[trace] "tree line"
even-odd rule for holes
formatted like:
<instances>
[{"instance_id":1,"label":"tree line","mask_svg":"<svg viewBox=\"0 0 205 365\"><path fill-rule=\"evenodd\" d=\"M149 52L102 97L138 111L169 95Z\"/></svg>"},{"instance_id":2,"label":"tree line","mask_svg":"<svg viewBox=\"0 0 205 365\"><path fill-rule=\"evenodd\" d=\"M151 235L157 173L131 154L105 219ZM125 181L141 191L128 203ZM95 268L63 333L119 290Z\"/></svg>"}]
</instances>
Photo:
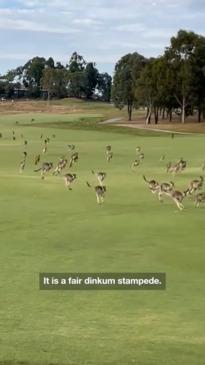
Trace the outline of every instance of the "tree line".
<instances>
[{"instance_id":1,"label":"tree line","mask_svg":"<svg viewBox=\"0 0 205 365\"><path fill-rule=\"evenodd\" d=\"M55 63L52 57L46 60L44 57L34 57L23 65L8 71L5 75L0 78L0 95L10 98L16 96L20 97L25 95L29 98L39 98L44 93L48 99L55 98L73 97L90 99L95 98L109 103L111 95L111 91L112 77L107 73L100 73L97 68L95 62L86 62L84 58L76 52L74 52L69 61L65 66L58 62Z\"/></svg>"},{"instance_id":2,"label":"tree line","mask_svg":"<svg viewBox=\"0 0 205 365\"><path fill-rule=\"evenodd\" d=\"M157 125L160 118L172 121L173 117L179 116L183 124L189 115L198 115L198 122L205 118L205 37L191 31L181 30L170 41L170 45L166 48L163 55L156 58L147 58L136 52L124 56L116 63L113 78L107 73L100 73L94 62L88 62L75 51L65 66L58 62L54 62L53 58L34 57L24 65L10 71L0 78L0 96L13 97L17 89L20 97L22 86L26 92L27 97L38 98L44 93L48 100L54 97L58 98L71 97L91 99L98 99L108 102L112 101L115 106L120 109L127 108L128 120L132 119L133 110L142 107L146 112L146 124L151 123L152 118Z\"/></svg>"},{"instance_id":3,"label":"tree line","mask_svg":"<svg viewBox=\"0 0 205 365\"><path fill-rule=\"evenodd\" d=\"M128 54L122 57L116 64L113 80L112 93L112 99L116 107L120 109L127 107L128 119L131 120L133 109L141 107L145 108L146 112L146 123L150 124L153 117L155 123L157 124L160 117L163 119L167 118L171 122L174 115L178 114L182 123L184 123L187 116L198 114L198 122L205 118L205 37L197 34L191 31L180 30L176 36L171 38L170 46L166 48L162 56L148 59L136 52L132 54Z\"/></svg>"}]
</instances>

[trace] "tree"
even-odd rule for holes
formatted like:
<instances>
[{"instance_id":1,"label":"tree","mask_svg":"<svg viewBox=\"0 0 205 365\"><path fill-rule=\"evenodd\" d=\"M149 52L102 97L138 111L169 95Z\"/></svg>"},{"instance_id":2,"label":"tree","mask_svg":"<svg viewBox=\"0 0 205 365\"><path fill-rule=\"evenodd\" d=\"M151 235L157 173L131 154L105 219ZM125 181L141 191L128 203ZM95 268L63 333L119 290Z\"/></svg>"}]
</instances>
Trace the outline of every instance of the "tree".
<instances>
[{"instance_id":1,"label":"tree","mask_svg":"<svg viewBox=\"0 0 205 365\"><path fill-rule=\"evenodd\" d=\"M46 66L50 68L53 68L54 70L55 66L55 63L52 57L48 57L50 58L46 61Z\"/></svg>"},{"instance_id":2,"label":"tree","mask_svg":"<svg viewBox=\"0 0 205 365\"><path fill-rule=\"evenodd\" d=\"M171 37L171 46L166 50L165 55L168 62L171 75L170 79L174 83L174 87L175 91L174 95L181 109L181 122L184 123L186 115L186 109L191 102L194 93L193 89L194 71L194 54L197 40L198 36L193 32L189 32L182 30L180 30L177 35L177 37Z\"/></svg>"},{"instance_id":3,"label":"tree","mask_svg":"<svg viewBox=\"0 0 205 365\"><path fill-rule=\"evenodd\" d=\"M193 54L193 74L194 72L193 81L193 89L195 102L194 103L198 111L198 122L201 122L202 111L204 114L205 106L205 37L201 36L198 36Z\"/></svg>"},{"instance_id":4,"label":"tree","mask_svg":"<svg viewBox=\"0 0 205 365\"><path fill-rule=\"evenodd\" d=\"M71 97L75 97L79 98L83 96L84 95L85 87L85 75L84 71L85 71L86 62L83 57L77 54L77 52L74 52L71 57L68 65L67 66L69 78L69 80L68 95Z\"/></svg>"},{"instance_id":5,"label":"tree","mask_svg":"<svg viewBox=\"0 0 205 365\"><path fill-rule=\"evenodd\" d=\"M100 73L98 76L98 78L97 89L100 96L101 100L106 102L110 102L111 96L112 78L108 73Z\"/></svg>"},{"instance_id":6,"label":"tree","mask_svg":"<svg viewBox=\"0 0 205 365\"><path fill-rule=\"evenodd\" d=\"M84 89L85 97L89 99L92 97L95 91L98 81L99 72L98 71L94 63L91 62L87 64L84 71L85 80L84 78Z\"/></svg>"},{"instance_id":7,"label":"tree","mask_svg":"<svg viewBox=\"0 0 205 365\"><path fill-rule=\"evenodd\" d=\"M133 109L137 104L136 93L137 83L139 79L140 74L146 63L146 59L141 55L137 53L128 54L121 58L116 64L115 69L113 81L112 94L112 99L116 107L120 109L127 105L128 117L129 122L132 117L132 113Z\"/></svg>"},{"instance_id":8,"label":"tree","mask_svg":"<svg viewBox=\"0 0 205 365\"><path fill-rule=\"evenodd\" d=\"M170 83L170 77L168 65L165 57L161 56L156 59L152 58L148 61L145 67L141 72L136 91L137 97L141 105L146 106L147 110L146 120L146 124L151 123L151 119L152 113L154 113L155 123L156 124L158 123L159 115L159 111L163 109L163 117L164 115L164 111L167 110L167 116L168 114L171 122L172 116L172 109L177 104L173 96L173 86L171 81Z\"/></svg>"},{"instance_id":9,"label":"tree","mask_svg":"<svg viewBox=\"0 0 205 365\"><path fill-rule=\"evenodd\" d=\"M36 97L40 96L40 92L41 80L43 73L43 71L46 65L46 61L45 58L41 57L34 57L34 58L28 61L23 67L23 81L24 85L28 88L31 94L31 96L35 96Z\"/></svg>"},{"instance_id":10,"label":"tree","mask_svg":"<svg viewBox=\"0 0 205 365\"><path fill-rule=\"evenodd\" d=\"M59 69L47 68L43 70L43 75L41 80L41 84L43 88L47 91L48 95L48 100L49 102L50 98L54 96L60 98L67 96L68 75L68 74L67 70L63 69Z\"/></svg>"}]
</instances>

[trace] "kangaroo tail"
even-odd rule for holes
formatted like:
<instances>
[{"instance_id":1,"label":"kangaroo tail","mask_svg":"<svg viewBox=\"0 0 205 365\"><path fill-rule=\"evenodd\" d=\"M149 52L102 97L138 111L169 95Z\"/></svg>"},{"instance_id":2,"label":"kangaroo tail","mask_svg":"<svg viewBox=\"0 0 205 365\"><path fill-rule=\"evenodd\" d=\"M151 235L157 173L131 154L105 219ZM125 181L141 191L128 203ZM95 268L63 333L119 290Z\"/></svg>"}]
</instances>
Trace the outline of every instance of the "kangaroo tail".
<instances>
[{"instance_id":1,"label":"kangaroo tail","mask_svg":"<svg viewBox=\"0 0 205 365\"><path fill-rule=\"evenodd\" d=\"M143 180L144 178L145 182L149 183L149 182L143 174Z\"/></svg>"},{"instance_id":2,"label":"kangaroo tail","mask_svg":"<svg viewBox=\"0 0 205 365\"><path fill-rule=\"evenodd\" d=\"M92 187L90 183L87 181L86 180L86 184L90 189Z\"/></svg>"},{"instance_id":3,"label":"kangaroo tail","mask_svg":"<svg viewBox=\"0 0 205 365\"><path fill-rule=\"evenodd\" d=\"M35 169L34 172L37 172L41 170L41 168L37 169Z\"/></svg>"}]
</instances>

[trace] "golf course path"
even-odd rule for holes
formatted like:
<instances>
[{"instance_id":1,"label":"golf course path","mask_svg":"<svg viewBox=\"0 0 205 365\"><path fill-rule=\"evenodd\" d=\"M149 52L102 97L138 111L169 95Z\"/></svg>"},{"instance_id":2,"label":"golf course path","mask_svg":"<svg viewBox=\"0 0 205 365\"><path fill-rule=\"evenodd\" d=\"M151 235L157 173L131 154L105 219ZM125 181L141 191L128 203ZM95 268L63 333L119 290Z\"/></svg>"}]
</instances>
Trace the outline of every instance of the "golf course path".
<instances>
[{"instance_id":1,"label":"golf course path","mask_svg":"<svg viewBox=\"0 0 205 365\"><path fill-rule=\"evenodd\" d=\"M139 126L135 124L124 124L120 123L122 124L114 124L117 126L124 127L135 128L143 130L145 130L157 132L172 133L186 135L201 134L199 133L183 132L167 130L160 129L154 128L145 127Z\"/></svg>"},{"instance_id":2,"label":"golf course path","mask_svg":"<svg viewBox=\"0 0 205 365\"><path fill-rule=\"evenodd\" d=\"M107 120L104 121L99 123L100 124L114 124L119 122L124 119L120 117L116 118L114 118Z\"/></svg>"},{"instance_id":3,"label":"golf course path","mask_svg":"<svg viewBox=\"0 0 205 365\"><path fill-rule=\"evenodd\" d=\"M100 124L109 125L114 125L120 127L126 127L138 129L142 130L146 130L150 131L166 133L172 133L176 134L185 135L202 134L199 132L186 132L174 131L162 129L145 127L142 125L141 124L139 125L132 123L124 123L120 121L123 121L123 118L117 117L119 118L115 118L109 119L99 123Z\"/></svg>"}]
</instances>

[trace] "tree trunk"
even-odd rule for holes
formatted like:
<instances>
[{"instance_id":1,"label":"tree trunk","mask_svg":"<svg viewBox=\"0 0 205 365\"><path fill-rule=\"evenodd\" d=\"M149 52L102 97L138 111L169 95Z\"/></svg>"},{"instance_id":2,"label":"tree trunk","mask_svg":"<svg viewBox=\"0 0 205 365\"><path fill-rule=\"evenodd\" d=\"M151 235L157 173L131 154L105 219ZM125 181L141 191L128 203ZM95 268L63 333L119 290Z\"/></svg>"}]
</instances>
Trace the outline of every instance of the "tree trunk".
<instances>
[{"instance_id":1,"label":"tree trunk","mask_svg":"<svg viewBox=\"0 0 205 365\"><path fill-rule=\"evenodd\" d=\"M132 119L132 103L130 102L128 102L128 120L131 121Z\"/></svg>"},{"instance_id":2,"label":"tree trunk","mask_svg":"<svg viewBox=\"0 0 205 365\"><path fill-rule=\"evenodd\" d=\"M161 119L162 115L162 108L160 108L159 111L159 116Z\"/></svg>"},{"instance_id":3,"label":"tree trunk","mask_svg":"<svg viewBox=\"0 0 205 365\"><path fill-rule=\"evenodd\" d=\"M50 104L50 98L51 100L50 92L48 91L47 103Z\"/></svg>"},{"instance_id":4,"label":"tree trunk","mask_svg":"<svg viewBox=\"0 0 205 365\"><path fill-rule=\"evenodd\" d=\"M184 96L183 95L182 106L181 119L181 123L183 123L184 125L185 121L185 114L186 100Z\"/></svg>"},{"instance_id":5,"label":"tree trunk","mask_svg":"<svg viewBox=\"0 0 205 365\"><path fill-rule=\"evenodd\" d=\"M148 108L148 111L146 119L146 124L150 124L151 122L152 107L151 104Z\"/></svg>"},{"instance_id":6,"label":"tree trunk","mask_svg":"<svg viewBox=\"0 0 205 365\"><path fill-rule=\"evenodd\" d=\"M198 123L201 123L201 118L202 114L201 105L199 105L198 112Z\"/></svg>"},{"instance_id":7,"label":"tree trunk","mask_svg":"<svg viewBox=\"0 0 205 365\"><path fill-rule=\"evenodd\" d=\"M172 109L170 109L169 114L169 122L172 122Z\"/></svg>"},{"instance_id":8,"label":"tree trunk","mask_svg":"<svg viewBox=\"0 0 205 365\"><path fill-rule=\"evenodd\" d=\"M163 109L162 114L162 118L164 121L165 117L165 109Z\"/></svg>"},{"instance_id":9,"label":"tree trunk","mask_svg":"<svg viewBox=\"0 0 205 365\"><path fill-rule=\"evenodd\" d=\"M158 107L155 107L154 109L155 123L156 124L158 124L159 115L159 111Z\"/></svg>"},{"instance_id":10,"label":"tree trunk","mask_svg":"<svg viewBox=\"0 0 205 365\"><path fill-rule=\"evenodd\" d=\"M145 118L146 120L149 114L149 107L147 107L146 112L146 116Z\"/></svg>"}]
</instances>

